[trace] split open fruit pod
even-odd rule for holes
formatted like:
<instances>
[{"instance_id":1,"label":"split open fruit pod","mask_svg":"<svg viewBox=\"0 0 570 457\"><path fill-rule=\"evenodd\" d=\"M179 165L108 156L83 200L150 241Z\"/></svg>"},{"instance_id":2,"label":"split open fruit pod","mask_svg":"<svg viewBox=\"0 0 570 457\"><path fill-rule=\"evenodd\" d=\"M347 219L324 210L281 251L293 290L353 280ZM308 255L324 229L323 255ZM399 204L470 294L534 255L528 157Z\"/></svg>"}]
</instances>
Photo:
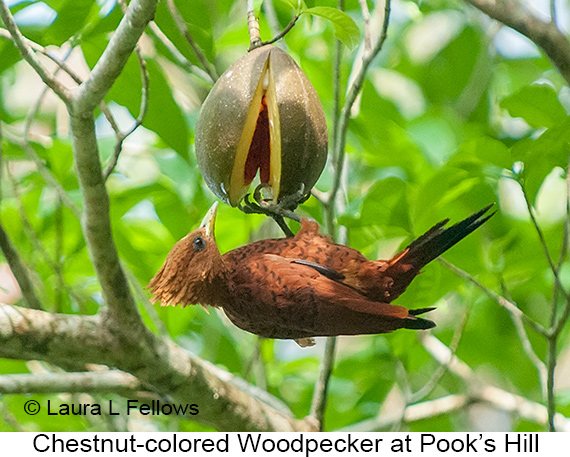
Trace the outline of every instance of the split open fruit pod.
<instances>
[{"instance_id":1,"label":"split open fruit pod","mask_svg":"<svg viewBox=\"0 0 570 457\"><path fill-rule=\"evenodd\" d=\"M288 54L278 48L268 45L253 50L233 64L217 81L202 106L196 127L195 146L199 168L210 189L226 203L236 206L241 202L258 172L261 183L269 184L274 205L286 196L298 193L302 189L307 195L321 174L326 162L328 136L325 117L317 93L301 69Z\"/></svg>"}]
</instances>

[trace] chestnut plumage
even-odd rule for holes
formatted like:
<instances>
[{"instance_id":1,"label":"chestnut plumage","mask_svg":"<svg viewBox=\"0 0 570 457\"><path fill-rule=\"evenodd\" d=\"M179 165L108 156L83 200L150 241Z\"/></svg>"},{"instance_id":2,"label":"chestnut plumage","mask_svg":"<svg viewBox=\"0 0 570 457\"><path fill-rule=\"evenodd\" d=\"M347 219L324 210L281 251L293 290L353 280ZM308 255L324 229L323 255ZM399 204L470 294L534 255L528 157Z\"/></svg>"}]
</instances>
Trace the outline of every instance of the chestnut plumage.
<instances>
[{"instance_id":1,"label":"chestnut plumage","mask_svg":"<svg viewBox=\"0 0 570 457\"><path fill-rule=\"evenodd\" d=\"M163 305L187 305L198 304L222 308L230 320L241 329L267 338L296 339L325 336L387 333L401 328L414 329L428 329L436 326L433 322L418 316L434 308L405 309L405 307L391 304L406 288L423 267L487 221L493 214L488 214L489 206L454 225L446 228L448 219L437 224L389 260L368 261L358 250L331 242L330 238L319 234L319 226L315 221L301 219L301 229L293 238L269 239L245 245L221 255L214 239L215 204L209 211L200 227L178 242L170 252L164 264L149 284L153 297L153 303L159 302Z\"/></svg>"}]
</instances>

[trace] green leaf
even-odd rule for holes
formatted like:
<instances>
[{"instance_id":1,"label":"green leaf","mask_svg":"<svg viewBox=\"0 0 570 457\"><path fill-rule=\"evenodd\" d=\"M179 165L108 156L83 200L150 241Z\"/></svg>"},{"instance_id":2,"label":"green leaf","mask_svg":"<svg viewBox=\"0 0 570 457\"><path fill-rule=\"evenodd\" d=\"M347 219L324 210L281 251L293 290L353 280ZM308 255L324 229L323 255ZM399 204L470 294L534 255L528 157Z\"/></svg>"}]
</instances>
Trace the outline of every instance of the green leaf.
<instances>
[{"instance_id":1,"label":"green leaf","mask_svg":"<svg viewBox=\"0 0 570 457\"><path fill-rule=\"evenodd\" d=\"M557 97L557 92L550 85L544 84L534 84L525 87L514 94L507 97L501 101L500 106L506 109L512 117L522 117L530 126L535 128L542 127L551 127L561 121L566 117L566 113Z\"/></svg>"},{"instance_id":2,"label":"green leaf","mask_svg":"<svg viewBox=\"0 0 570 457\"><path fill-rule=\"evenodd\" d=\"M212 31L211 16L211 12L204 1L177 1L176 5L185 22L190 34L209 60L213 62L214 54L214 45ZM200 65L199 61L194 53L188 45L187 41L181 34L165 2L158 2L155 14L155 21L163 32L183 55L195 65ZM165 57L172 59L170 53L159 40L154 40L157 46Z\"/></svg>"},{"instance_id":3,"label":"green leaf","mask_svg":"<svg viewBox=\"0 0 570 457\"><path fill-rule=\"evenodd\" d=\"M394 177L389 177L379 181L372 186L363 199L361 211L358 225L382 225L402 228L406 231L410 232L411 224L409 218L409 207L406 196L406 183L401 179Z\"/></svg>"},{"instance_id":4,"label":"green leaf","mask_svg":"<svg viewBox=\"0 0 570 457\"><path fill-rule=\"evenodd\" d=\"M170 87L166 79L160 66L153 60L149 60L147 64L150 80L150 87L148 111L142 125L156 132L164 141L184 158L188 159L188 148L189 144L188 131L182 111L175 101Z\"/></svg>"},{"instance_id":5,"label":"green leaf","mask_svg":"<svg viewBox=\"0 0 570 457\"><path fill-rule=\"evenodd\" d=\"M296 11L299 11L306 8L305 2L301 0L277 0L284 4L289 6Z\"/></svg>"},{"instance_id":6,"label":"green leaf","mask_svg":"<svg viewBox=\"0 0 570 457\"><path fill-rule=\"evenodd\" d=\"M542 182L548 173L550 173L555 166L566 167L568 162L568 154L570 150L570 116L556 125L545 130L540 137L534 139L526 138L515 143L511 149L511 152L514 160L519 160L524 162L524 170L523 174L524 186L531 201L534 201L534 198Z\"/></svg>"},{"instance_id":7,"label":"green leaf","mask_svg":"<svg viewBox=\"0 0 570 457\"><path fill-rule=\"evenodd\" d=\"M118 4L105 16L95 21L91 21L82 35L82 40L86 40L103 34L106 35L116 30L123 16L121 9Z\"/></svg>"},{"instance_id":8,"label":"green leaf","mask_svg":"<svg viewBox=\"0 0 570 457\"><path fill-rule=\"evenodd\" d=\"M55 44L60 45L72 36L76 34L84 25L93 7L96 7L94 0L66 0L58 11L58 16L52 25L47 29L46 33L47 39L51 41L51 44Z\"/></svg>"},{"instance_id":9,"label":"green leaf","mask_svg":"<svg viewBox=\"0 0 570 457\"><path fill-rule=\"evenodd\" d=\"M352 18L342 11L335 8L322 6L315 7L302 10L302 13L307 13L315 16L319 16L331 21L334 27L335 36L349 48L353 49L358 45L360 38L360 32L357 25Z\"/></svg>"},{"instance_id":10,"label":"green leaf","mask_svg":"<svg viewBox=\"0 0 570 457\"><path fill-rule=\"evenodd\" d=\"M2 40L0 43L0 74L20 60L21 60L21 55L17 48L16 48L11 40Z\"/></svg>"},{"instance_id":11,"label":"green leaf","mask_svg":"<svg viewBox=\"0 0 570 457\"><path fill-rule=\"evenodd\" d=\"M147 66L150 81L149 90L148 110L143 122L144 127L155 132L165 143L179 154L188 161L188 148L189 144L188 131L182 111L174 99L171 89L162 69L154 59L148 59ZM131 55L120 76L115 83L107 96L107 100L112 100L128 108L133 117L138 116L140 109L140 102L142 87L140 71L140 67L135 56ZM88 46L82 46L87 52ZM99 39L92 41L96 43ZM87 61L91 61L88 56Z\"/></svg>"}]
</instances>

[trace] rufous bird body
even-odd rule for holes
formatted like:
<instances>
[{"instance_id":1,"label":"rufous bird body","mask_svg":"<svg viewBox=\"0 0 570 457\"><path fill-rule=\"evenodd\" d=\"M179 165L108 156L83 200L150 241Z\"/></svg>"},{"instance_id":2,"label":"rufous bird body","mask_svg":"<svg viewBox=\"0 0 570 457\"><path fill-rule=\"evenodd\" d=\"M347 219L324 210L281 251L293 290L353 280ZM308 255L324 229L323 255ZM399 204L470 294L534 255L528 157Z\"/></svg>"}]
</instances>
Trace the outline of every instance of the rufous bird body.
<instances>
[{"instance_id":1,"label":"rufous bird body","mask_svg":"<svg viewBox=\"0 0 570 457\"><path fill-rule=\"evenodd\" d=\"M409 310L401 306L391 304L406 288L423 267L477 228L493 215L484 216L490 206L476 213L455 225L444 229L447 220L440 222L391 259L370 261L354 248L333 243L328 236L320 235L318 223L307 219L301 219L301 229L293 238L269 239L248 244L221 255L217 247L213 232L217 204L209 211L200 227L178 242L170 252L164 264L149 284L154 301L166 305L185 305L198 304L222 308L230 320L241 329L267 338L296 339L325 336L387 333L401 328L416 329L429 329L436 325L431 321L417 316L434 308Z\"/></svg>"}]
</instances>

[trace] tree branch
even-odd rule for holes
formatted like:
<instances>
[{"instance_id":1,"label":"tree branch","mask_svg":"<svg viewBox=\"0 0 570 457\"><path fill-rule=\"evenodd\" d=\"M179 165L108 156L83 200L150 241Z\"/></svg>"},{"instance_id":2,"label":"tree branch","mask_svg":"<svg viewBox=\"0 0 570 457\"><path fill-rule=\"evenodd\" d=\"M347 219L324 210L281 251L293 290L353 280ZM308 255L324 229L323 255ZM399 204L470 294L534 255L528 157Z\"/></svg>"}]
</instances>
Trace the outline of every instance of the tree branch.
<instances>
[{"instance_id":1,"label":"tree branch","mask_svg":"<svg viewBox=\"0 0 570 457\"><path fill-rule=\"evenodd\" d=\"M548 331L543 326L536 322L522 311L515 304L483 285L468 273L464 271L442 258L438 258L439 262L456 274L472 283L489 297L495 301L501 306L505 308L509 313L522 319L534 330L541 335L546 337L548 335Z\"/></svg>"},{"instance_id":2,"label":"tree branch","mask_svg":"<svg viewBox=\"0 0 570 457\"><path fill-rule=\"evenodd\" d=\"M130 3L127 11L102 55L88 77L74 92L74 102L72 108L75 114L84 114L92 112L95 108L104 98L123 69L125 64L135 48L139 39L149 22L153 19L156 7L157 0L134 0Z\"/></svg>"},{"instance_id":3,"label":"tree branch","mask_svg":"<svg viewBox=\"0 0 570 457\"><path fill-rule=\"evenodd\" d=\"M219 430L244 431L305 431L316 430L311 420L296 420L280 401L240 379L185 351L170 341L156 336L149 332L126 327L127 336L120 334L101 316L84 316L53 314L0 304L0 357L17 359L42 360L58 364L65 360L71 363L93 363L116 367L135 376L143 385L148 385L175 403L196 403L199 407L199 414L191 419L212 426Z\"/></svg>"},{"instance_id":4,"label":"tree branch","mask_svg":"<svg viewBox=\"0 0 570 457\"><path fill-rule=\"evenodd\" d=\"M134 392L146 389L137 378L127 373L115 370L98 372L47 373L39 374L10 374L0 376L0 394L28 394L33 393L37 394L58 393L80 393L103 394L116 393L123 396L128 396Z\"/></svg>"},{"instance_id":5,"label":"tree branch","mask_svg":"<svg viewBox=\"0 0 570 457\"><path fill-rule=\"evenodd\" d=\"M123 133L115 123L110 111L106 116L115 131L117 138L113 154L106 166L103 173L103 179L106 181L115 168L122 150L124 140L138 129L142 125L148 109L148 105L150 88L150 76L139 44L137 44L134 51L138 60L141 72L142 90L139 114L131 128ZM125 1L120 1L121 8L125 11L127 7Z\"/></svg>"},{"instance_id":6,"label":"tree branch","mask_svg":"<svg viewBox=\"0 0 570 457\"><path fill-rule=\"evenodd\" d=\"M471 395L463 394L450 395L408 406L405 410L403 417L399 414L388 414L373 418L338 430L342 432L371 432L385 430L401 422L408 424L463 410L471 405L479 403L488 404L499 409L516 415L522 419L545 426L547 418L546 409L543 405L492 386L485 386ZM570 431L570 419L557 412L555 419L557 429L563 431Z\"/></svg>"},{"instance_id":7,"label":"tree branch","mask_svg":"<svg viewBox=\"0 0 570 457\"><path fill-rule=\"evenodd\" d=\"M528 38L536 44L543 50L560 72L568 84L570 84L570 42L564 34L558 29L553 21L547 23L542 21L525 10L521 2L513 0L464 0L489 16L514 29Z\"/></svg>"},{"instance_id":8,"label":"tree branch","mask_svg":"<svg viewBox=\"0 0 570 457\"><path fill-rule=\"evenodd\" d=\"M367 0L359 0L361 10L364 23L364 40L365 52L370 53L372 49L371 35L370 30L370 14L367 2Z\"/></svg>"},{"instance_id":9,"label":"tree branch","mask_svg":"<svg viewBox=\"0 0 570 457\"><path fill-rule=\"evenodd\" d=\"M381 34L378 40L369 53L365 52L363 56L361 66L352 83L347 94L344 104L341 110L334 140L334 149L332 152L332 158L335 170L342 170L345 155L346 137L351 110L354 103L361 89L365 79L367 71L371 63L380 51L387 37L387 33L390 15L390 8L391 0L385 0L384 9L384 19ZM329 205L333 205L340 187L342 173L335 173L333 180L333 184L329 194Z\"/></svg>"},{"instance_id":10,"label":"tree branch","mask_svg":"<svg viewBox=\"0 0 570 457\"><path fill-rule=\"evenodd\" d=\"M0 17L4 25L9 32L14 43L23 57L37 73L45 84L53 90L59 97L63 101L69 106L71 98L69 90L49 73L34 53L32 49L22 35L15 23L12 15L4 0L0 0Z\"/></svg>"},{"instance_id":11,"label":"tree branch","mask_svg":"<svg viewBox=\"0 0 570 457\"><path fill-rule=\"evenodd\" d=\"M549 424L550 420L555 423L559 430L570 430L570 421L565 417L559 414L553 414L551 418L548 409L543 405L528 400L519 396L490 385L481 385L480 381L468 365L463 362L456 356L452 354L448 348L435 337L431 335L422 336L422 342L426 350L437 360L441 363L449 363L449 368L451 372L460 377L468 383L469 397L481 399L509 412L515 412L524 418L545 426Z\"/></svg>"},{"instance_id":12,"label":"tree branch","mask_svg":"<svg viewBox=\"0 0 570 457\"><path fill-rule=\"evenodd\" d=\"M82 226L89 253L102 289L102 294L112 316L123 326L134 325L139 326L143 325L125 276L120 264L116 247L113 239L110 218L110 205L100 164L95 129L95 120L92 112L90 115L79 116L72 114L70 118L76 171L84 201L84 210L82 220Z\"/></svg>"}]
</instances>

